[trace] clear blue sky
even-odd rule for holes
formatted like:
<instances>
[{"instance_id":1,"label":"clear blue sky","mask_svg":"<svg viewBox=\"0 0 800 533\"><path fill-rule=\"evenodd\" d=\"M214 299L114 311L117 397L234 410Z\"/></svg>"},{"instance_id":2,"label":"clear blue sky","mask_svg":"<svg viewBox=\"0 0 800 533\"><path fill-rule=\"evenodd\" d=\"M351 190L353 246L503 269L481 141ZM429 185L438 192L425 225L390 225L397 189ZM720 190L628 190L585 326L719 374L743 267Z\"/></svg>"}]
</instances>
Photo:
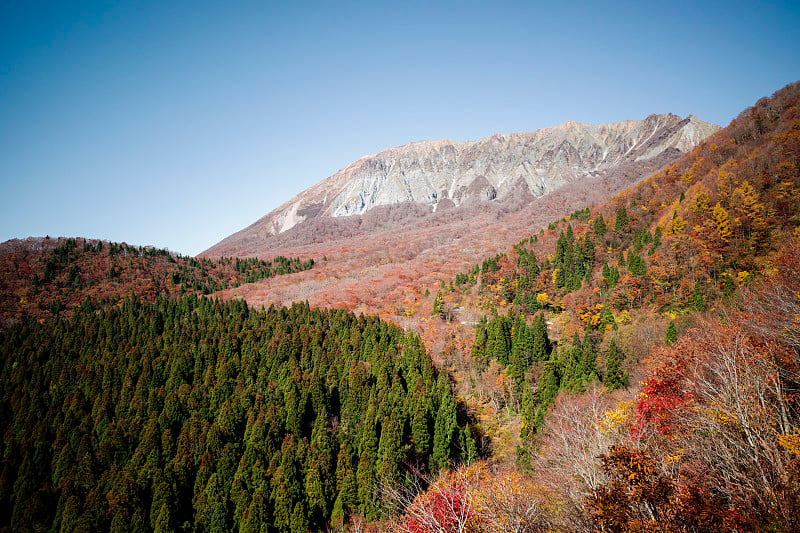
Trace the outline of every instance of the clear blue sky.
<instances>
[{"instance_id":1,"label":"clear blue sky","mask_svg":"<svg viewBox=\"0 0 800 533\"><path fill-rule=\"evenodd\" d=\"M363 155L416 140L447 138L462 141L499 133L529 131L571 120L594 123L642 118L651 113L692 114L723 126L753 102L800 78L800 12L799 3L717 2L484 2L313 3L289 2L46 2L6 0L0 3L0 241L31 236L83 236L167 247L185 254L196 254Z\"/></svg>"}]
</instances>

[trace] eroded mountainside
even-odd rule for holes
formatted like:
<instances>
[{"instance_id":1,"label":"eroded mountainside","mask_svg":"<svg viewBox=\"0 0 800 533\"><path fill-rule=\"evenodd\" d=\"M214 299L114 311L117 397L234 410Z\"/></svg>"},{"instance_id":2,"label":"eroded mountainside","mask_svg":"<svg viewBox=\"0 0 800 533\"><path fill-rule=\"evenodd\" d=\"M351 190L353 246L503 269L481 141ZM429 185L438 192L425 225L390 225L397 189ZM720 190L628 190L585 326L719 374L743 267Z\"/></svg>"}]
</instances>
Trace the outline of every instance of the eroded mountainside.
<instances>
[{"instance_id":1,"label":"eroded mountainside","mask_svg":"<svg viewBox=\"0 0 800 533\"><path fill-rule=\"evenodd\" d=\"M651 115L640 121L627 120L607 125L582 124L569 121L558 126L533 132L490 136L477 141L460 143L447 140L415 142L362 158L290 200L252 225L210 248L204 255L259 255L267 247L288 241L271 239L305 222L363 214L376 207L410 203L426 206L428 211L456 206L476 207L493 200L519 202L520 195L530 200L541 197L575 182L623 174L639 175L657 169L689 149L719 128L691 116L684 119L669 115ZM305 244L302 232L297 232L293 244Z\"/></svg>"},{"instance_id":2,"label":"eroded mountainside","mask_svg":"<svg viewBox=\"0 0 800 533\"><path fill-rule=\"evenodd\" d=\"M307 300L312 306L333 306L381 316L421 332L425 314L418 311L427 300L426 293L481 258L497 254L551 222L585 206L599 204L664 167L717 128L692 117L683 120L673 115L651 115L648 119L596 126L568 122L556 127L532 133L495 136L471 143L416 143L362 159L304 193L246 229L217 244L202 255L213 258L221 255L268 257L280 255L321 260L313 270L292 275L284 279L266 280L221 292L224 297L244 298L252 305L278 305ZM424 202L407 201L374 207L360 215L333 217L346 186L352 189L371 180L382 185L415 176L437 195L435 204L426 203L422 185L406 188ZM307 218L281 233L277 220L293 209ZM376 168L393 168L390 180ZM491 194L478 192L477 179Z\"/></svg>"}]
</instances>

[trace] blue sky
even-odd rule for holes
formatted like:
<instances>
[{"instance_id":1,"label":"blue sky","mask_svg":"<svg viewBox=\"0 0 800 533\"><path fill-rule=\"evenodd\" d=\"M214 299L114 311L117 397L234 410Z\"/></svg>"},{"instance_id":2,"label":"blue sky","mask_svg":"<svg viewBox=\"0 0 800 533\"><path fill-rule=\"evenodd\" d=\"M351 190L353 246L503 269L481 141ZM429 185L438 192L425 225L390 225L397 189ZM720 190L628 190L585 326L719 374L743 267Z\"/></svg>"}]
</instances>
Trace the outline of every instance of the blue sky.
<instances>
[{"instance_id":1,"label":"blue sky","mask_svg":"<svg viewBox=\"0 0 800 533\"><path fill-rule=\"evenodd\" d=\"M0 241L31 236L84 236L166 248L193 255L249 224L298 193L364 155L416 140L448 138L460 141L551 126L567 120L594 123L643 118L650 113L692 114L724 126L746 107L800 77L800 8L798 3L716 2L609 2L404 2L396 4L340 2L42 2L6 0L0 4Z\"/></svg>"}]
</instances>

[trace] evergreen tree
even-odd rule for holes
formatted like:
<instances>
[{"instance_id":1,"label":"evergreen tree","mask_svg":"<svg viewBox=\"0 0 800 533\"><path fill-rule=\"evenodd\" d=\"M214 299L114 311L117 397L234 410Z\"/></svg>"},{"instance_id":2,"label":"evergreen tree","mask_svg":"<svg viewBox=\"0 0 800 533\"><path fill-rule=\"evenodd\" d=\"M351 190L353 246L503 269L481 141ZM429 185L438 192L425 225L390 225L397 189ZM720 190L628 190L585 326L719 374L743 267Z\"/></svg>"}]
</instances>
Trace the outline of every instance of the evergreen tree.
<instances>
[{"instance_id":1,"label":"evergreen tree","mask_svg":"<svg viewBox=\"0 0 800 533\"><path fill-rule=\"evenodd\" d=\"M90 296L87 294L86 298L83 301L80 306L80 311L85 314L87 314L92 313L94 309L91 300Z\"/></svg>"},{"instance_id":2,"label":"evergreen tree","mask_svg":"<svg viewBox=\"0 0 800 533\"><path fill-rule=\"evenodd\" d=\"M467 423L462 431L460 440L462 445L462 459L464 463L468 465L477 460L478 456L477 445L472 435L472 431L469 425Z\"/></svg>"},{"instance_id":3,"label":"evergreen tree","mask_svg":"<svg viewBox=\"0 0 800 533\"><path fill-rule=\"evenodd\" d=\"M517 468L522 471L528 471L531 467L531 455L530 451L536 431L536 426L537 422L536 415L536 403L531 393L530 389L526 387L522 395L521 408L520 445L517 446L516 453L516 460Z\"/></svg>"},{"instance_id":4,"label":"evergreen tree","mask_svg":"<svg viewBox=\"0 0 800 533\"><path fill-rule=\"evenodd\" d=\"M309 529L309 524L307 518L307 514L301 502L296 502L293 512L291 516L290 525L289 529L290 533L308 533Z\"/></svg>"},{"instance_id":5,"label":"evergreen tree","mask_svg":"<svg viewBox=\"0 0 800 533\"><path fill-rule=\"evenodd\" d=\"M513 342L510 368L510 373L514 378L518 388L524 381L525 375L532 362L532 358L534 347L534 343L533 336L523 314L518 314L515 319L513 333Z\"/></svg>"},{"instance_id":6,"label":"evergreen tree","mask_svg":"<svg viewBox=\"0 0 800 533\"><path fill-rule=\"evenodd\" d=\"M562 288L566 286L567 276L566 266L562 264L556 268L555 273L555 282L557 287Z\"/></svg>"},{"instance_id":7,"label":"evergreen tree","mask_svg":"<svg viewBox=\"0 0 800 533\"><path fill-rule=\"evenodd\" d=\"M602 214L599 213L594 221L594 228L595 234L599 237L603 237L607 231L607 227L604 219Z\"/></svg>"},{"instance_id":8,"label":"evergreen tree","mask_svg":"<svg viewBox=\"0 0 800 533\"><path fill-rule=\"evenodd\" d=\"M589 334L585 334L581 350L581 370L582 380L585 382L590 382L595 380L599 380L596 364L596 356L593 349Z\"/></svg>"},{"instance_id":9,"label":"evergreen tree","mask_svg":"<svg viewBox=\"0 0 800 533\"><path fill-rule=\"evenodd\" d=\"M255 491L252 496L251 502L243 517L242 524L240 528L240 533L267 533L267 513L265 497L263 490L259 487Z\"/></svg>"},{"instance_id":10,"label":"evergreen tree","mask_svg":"<svg viewBox=\"0 0 800 533\"><path fill-rule=\"evenodd\" d=\"M401 413L396 408L391 411L390 416L385 417L383 421L378 451L377 464L377 476L383 481L393 481L399 476L398 465L403 458L401 453L403 434L403 427L404 421Z\"/></svg>"},{"instance_id":11,"label":"evergreen tree","mask_svg":"<svg viewBox=\"0 0 800 533\"><path fill-rule=\"evenodd\" d=\"M337 457L336 478L336 486L337 496L335 506L338 506L342 517L357 507L359 502L358 489L355 474L353 470L352 459L346 445L342 443Z\"/></svg>"},{"instance_id":12,"label":"evergreen tree","mask_svg":"<svg viewBox=\"0 0 800 533\"><path fill-rule=\"evenodd\" d=\"M669 324L666 333L666 337L665 342L668 346L674 344L677 340L677 330L675 324L672 319Z\"/></svg>"},{"instance_id":13,"label":"evergreen tree","mask_svg":"<svg viewBox=\"0 0 800 533\"><path fill-rule=\"evenodd\" d=\"M558 361L552 360L545 362L542 375L538 383L536 399L536 411L534 419L534 426L539 427L544 419L547 409L555 399L558 394L561 383L561 379Z\"/></svg>"},{"instance_id":14,"label":"evergreen tree","mask_svg":"<svg viewBox=\"0 0 800 533\"><path fill-rule=\"evenodd\" d=\"M645 276L646 270L646 264L644 260L638 255L634 253L629 253L627 260L628 269L634 276L641 277Z\"/></svg>"},{"instance_id":15,"label":"evergreen tree","mask_svg":"<svg viewBox=\"0 0 800 533\"><path fill-rule=\"evenodd\" d=\"M609 289L613 288L618 282L620 278L620 272L618 268L610 266L605 262L604 262L602 270L603 279L604 278Z\"/></svg>"},{"instance_id":16,"label":"evergreen tree","mask_svg":"<svg viewBox=\"0 0 800 533\"><path fill-rule=\"evenodd\" d=\"M692 293L690 299L690 308L696 311L703 312L706 308L704 295L699 280L695 282Z\"/></svg>"},{"instance_id":17,"label":"evergreen tree","mask_svg":"<svg viewBox=\"0 0 800 533\"><path fill-rule=\"evenodd\" d=\"M583 257L587 262L589 266L593 265L596 257L596 248L594 240L591 235L584 235L582 248L583 252Z\"/></svg>"},{"instance_id":18,"label":"evergreen tree","mask_svg":"<svg viewBox=\"0 0 800 533\"><path fill-rule=\"evenodd\" d=\"M559 351L559 361L561 368L561 379L560 386L568 392L577 393L583 392L583 377L581 360L583 352L582 345L579 334L575 331L571 346L567 349Z\"/></svg>"},{"instance_id":19,"label":"evergreen tree","mask_svg":"<svg viewBox=\"0 0 800 533\"><path fill-rule=\"evenodd\" d=\"M651 247L648 252L648 255L653 255L657 249L661 245L662 229L659 225L654 232Z\"/></svg>"},{"instance_id":20,"label":"evergreen tree","mask_svg":"<svg viewBox=\"0 0 800 533\"><path fill-rule=\"evenodd\" d=\"M306 468L307 471L304 490L307 504L309 522L320 528L323 524L324 520L328 515L328 502L325 484L323 480L324 472L324 468L319 461L312 461Z\"/></svg>"},{"instance_id":21,"label":"evergreen tree","mask_svg":"<svg viewBox=\"0 0 800 533\"><path fill-rule=\"evenodd\" d=\"M617 208L617 213L614 230L616 234L621 234L627 232L629 225L629 221L627 212L624 206Z\"/></svg>"},{"instance_id":22,"label":"evergreen tree","mask_svg":"<svg viewBox=\"0 0 800 533\"><path fill-rule=\"evenodd\" d=\"M230 530L227 520L227 514L226 497L220 484L218 475L214 472L209 478L199 503L195 525L197 529L211 533L224 533Z\"/></svg>"},{"instance_id":23,"label":"evergreen tree","mask_svg":"<svg viewBox=\"0 0 800 533\"><path fill-rule=\"evenodd\" d=\"M326 405L322 404L317 416L312 433L308 464L310 464L309 473L312 469L318 471L319 481L319 491L318 496L319 500L314 507L323 511L321 519L326 516L334 496L335 485L334 472L334 444L331 438L329 425L330 417Z\"/></svg>"},{"instance_id":24,"label":"evergreen tree","mask_svg":"<svg viewBox=\"0 0 800 533\"><path fill-rule=\"evenodd\" d=\"M543 313L540 313L534 317L533 324L533 342L532 357L533 361L543 361L547 359L550 354L551 348L550 341L548 336L546 323Z\"/></svg>"},{"instance_id":25,"label":"evergreen tree","mask_svg":"<svg viewBox=\"0 0 800 533\"><path fill-rule=\"evenodd\" d=\"M535 411L536 403L531 392L530 388L526 387L522 395L521 408L521 421L520 438L524 446L528 446L532 441L536 431L535 423Z\"/></svg>"},{"instance_id":26,"label":"evergreen tree","mask_svg":"<svg viewBox=\"0 0 800 533\"><path fill-rule=\"evenodd\" d=\"M457 426L457 417L455 401L451 393L444 392L441 396L440 401L440 405L435 422L433 448L431 458L431 469L434 470L448 467L451 453L451 447L453 443ZM448 383L445 390L449 392L450 388Z\"/></svg>"},{"instance_id":27,"label":"evergreen tree","mask_svg":"<svg viewBox=\"0 0 800 533\"><path fill-rule=\"evenodd\" d=\"M488 325L488 329L487 350L491 358L495 359L504 366L508 366L510 362L510 357L512 349L512 324L510 319L504 315L494 315Z\"/></svg>"},{"instance_id":28,"label":"evergreen tree","mask_svg":"<svg viewBox=\"0 0 800 533\"><path fill-rule=\"evenodd\" d=\"M377 511L374 505L372 494L376 485L375 466L377 459L377 440L375 422L375 411L374 404L371 404L364 423L361 444L361 451L356 475L359 499L361 503L361 510L364 515L369 517L373 517Z\"/></svg>"},{"instance_id":29,"label":"evergreen tree","mask_svg":"<svg viewBox=\"0 0 800 533\"><path fill-rule=\"evenodd\" d=\"M417 392L412 400L411 427L412 438L414 445L414 449L418 456L423 456L427 455L430 445L430 427L427 394L418 385Z\"/></svg>"},{"instance_id":30,"label":"evergreen tree","mask_svg":"<svg viewBox=\"0 0 800 533\"><path fill-rule=\"evenodd\" d=\"M490 359L487 353L487 339L488 335L487 330L488 326L486 316L483 316L476 326L476 333L472 348L472 358L476 363L479 370L484 370Z\"/></svg>"},{"instance_id":31,"label":"evergreen tree","mask_svg":"<svg viewBox=\"0 0 800 533\"><path fill-rule=\"evenodd\" d=\"M567 240L562 230L559 236L556 245L554 264L558 265L563 266L567 248Z\"/></svg>"},{"instance_id":32,"label":"evergreen tree","mask_svg":"<svg viewBox=\"0 0 800 533\"><path fill-rule=\"evenodd\" d=\"M164 502L160 507L153 529L155 533L168 533L175 530L171 523L169 506L167 502Z\"/></svg>"},{"instance_id":33,"label":"evergreen tree","mask_svg":"<svg viewBox=\"0 0 800 533\"><path fill-rule=\"evenodd\" d=\"M621 359L616 344L615 339L612 338L606 358L606 372L604 376L603 382L609 390L613 390L624 387L627 382L627 374L621 370Z\"/></svg>"}]
</instances>

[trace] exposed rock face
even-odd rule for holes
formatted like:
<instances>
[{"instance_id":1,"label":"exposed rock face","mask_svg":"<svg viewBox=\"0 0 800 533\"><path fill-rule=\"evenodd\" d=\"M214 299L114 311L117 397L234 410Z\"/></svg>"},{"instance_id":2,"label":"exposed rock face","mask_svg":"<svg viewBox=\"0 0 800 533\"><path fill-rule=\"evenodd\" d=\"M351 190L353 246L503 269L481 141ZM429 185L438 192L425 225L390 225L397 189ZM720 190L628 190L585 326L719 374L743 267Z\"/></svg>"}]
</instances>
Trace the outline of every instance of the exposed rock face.
<instances>
[{"instance_id":1,"label":"exposed rock face","mask_svg":"<svg viewBox=\"0 0 800 533\"><path fill-rule=\"evenodd\" d=\"M644 171L652 171L684 153L719 128L690 115L685 119L670 115L651 115L640 121L628 120L606 125L583 124L569 121L558 126L533 132L490 136L477 141L460 143L447 140L415 142L360 159L287 202L252 225L208 250L205 254L212 255L223 248L229 251L236 240L268 239L310 219L361 215L376 207L408 202L441 209L513 199L518 204L520 197L539 198L578 180L591 180L617 173L640 176Z\"/></svg>"},{"instance_id":2,"label":"exposed rock face","mask_svg":"<svg viewBox=\"0 0 800 533\"><path fill-rule=\"evenodd\" d=\"M668 149L686 151L715 130L714 126L692 117L683 120L673 115L652 115L641 121L627 121L599 126L567 122L559 126L530 133L495 135L474 142L456 143L451 141L419 142L392 149L361 159L330 178L343 186L325 207L324 214L335 216L361 214L376 206L407 201L435 205L445 194L458 205L470 200L487 200L502 199L521 182L535 196L540 197L572 180L582 178L626 162L652 159Z\"/></svg>"}]
</instances>

